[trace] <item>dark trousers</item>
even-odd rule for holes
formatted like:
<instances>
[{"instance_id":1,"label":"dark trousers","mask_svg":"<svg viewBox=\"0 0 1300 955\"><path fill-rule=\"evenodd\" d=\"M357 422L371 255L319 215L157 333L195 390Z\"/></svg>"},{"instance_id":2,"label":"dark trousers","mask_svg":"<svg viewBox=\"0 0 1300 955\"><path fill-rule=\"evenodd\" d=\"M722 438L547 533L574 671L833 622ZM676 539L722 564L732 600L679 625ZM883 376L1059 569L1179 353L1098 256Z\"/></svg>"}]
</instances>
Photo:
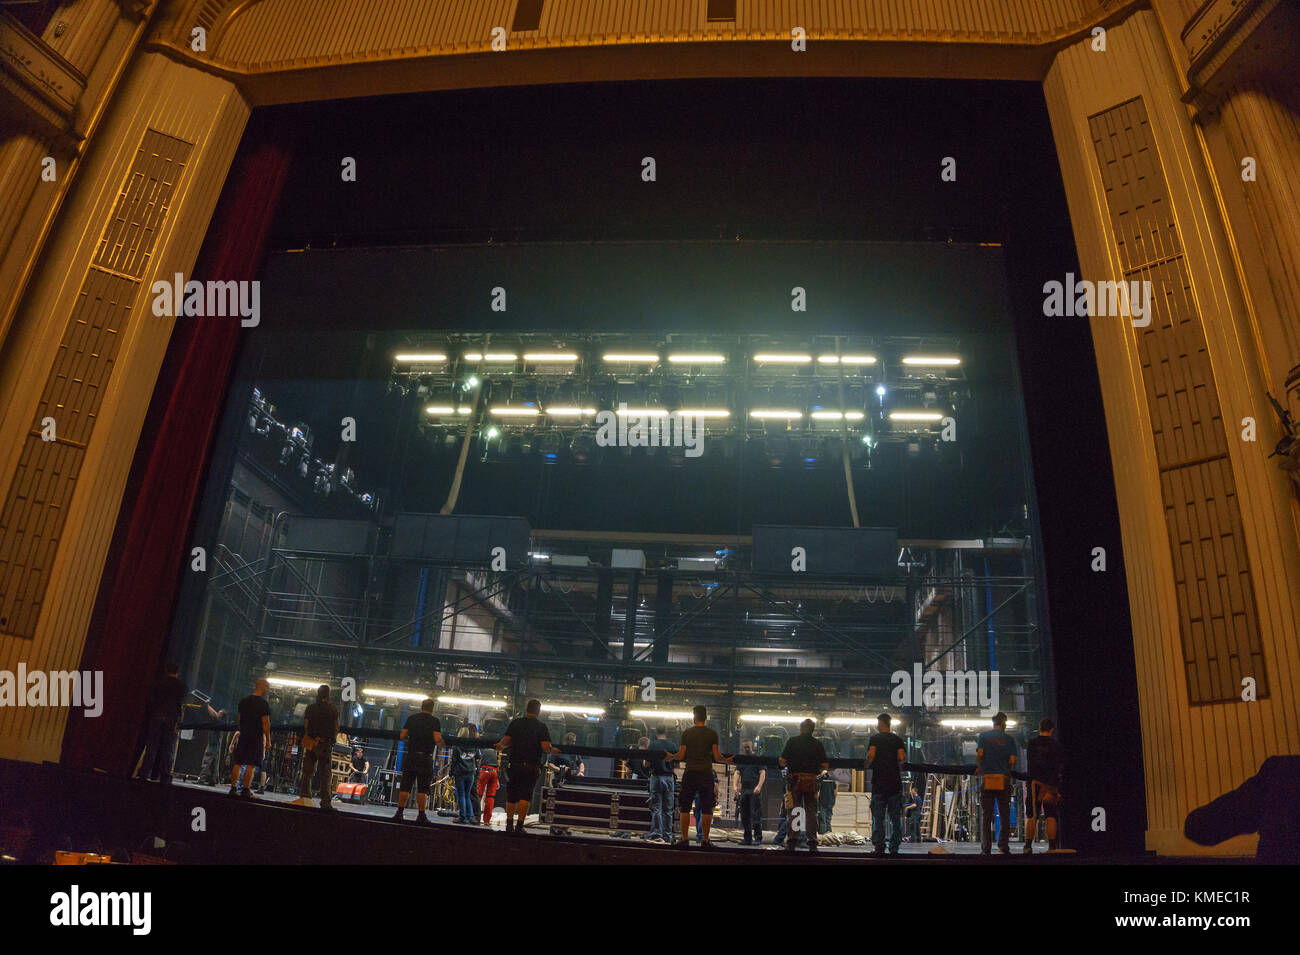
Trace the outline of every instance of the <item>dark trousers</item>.
<instances>
[{"instance_id":1,"label":"dark trousers","mask_svg":"<svg viewBox=\"0 0 1300 955\"><path fill-rule=\"evenodd\" d=\"M918 808L911 811L907 817L907 827L912 843L919 843L922 839L921 831L922 817L922 810Z\"/></svg>"},{"instance_id":2,"label":"dark trousers","mask_svg":"<svg viewBox=\"0 0 1300 955\"><path fill-rule=\"evenodd\" d=\"M902 794L898 793L891 796L880 796L873 793L870 803L872 818L872 842L877 851L884 851L886 843L886 815L888 815L889 830L888 835L890 852L898 852L902 839Z\"/></svg>"},{"instance_id":3,"label":"dark trousers","mask_svg":"<svg viewBox=\"0 0 1300 955\"><path fill-rule=\"evenodd\" d=\"M818 811L818 798L816 788L804 793L794 792L794 807L790 811L791 823L788 828L788 845L793 846L798 844L801 836L806 836L808 845L813 848L817 845ZM801 831L793 824L793 813L803 808L803 827Z\"/></svg>"},{"instance_id":4,"label":"dark trousers","mask_svg":"<svg viewBox=\"0 0 1300 955\"><path fill-rule=\"evenodd\" d=\"M1010 834L1010 788L995 791L981 790L981 847L983 851L991 851L995 805L1001 818L1000 830L998 842L1001 850L1008 851Z\"/></svg>"},{"instance_id":5,"label":"dark trousers","mask_svg":"<svg viewBox=\"0 0 1300 955\"><path fill-rule=\"evenodd\" d=\"M762 836L762 814L761 793L749 791L739 794L739 810L742 831L745 837L761 842Z\"/></svg>"},{"instance_id":6,"label":"dark trousers","mask_svg":"<svg viewBox=\"0 0 1300 955\"><path fill-rule=\"evenodd\" d=\"M172 720L151 719L147 727L144 757L140 772L141 777L166 783L171 783L171 771L174 759L177 737L176 723Z\"/></svg>"},{"instance_id":7,"label":"dark trousers","mask_svg":"<svg viewBox=\"0 0 1300 955\"><path fill-rule=\"evenodd\" d=\"M321 742L316 750L309 750L303 753L302 764L299 787L299 797L309 798L311 794L311 784L313 775L315 775L322 807L329 807L331 798L331 745L327 742Z\"/></svg>"}]
</instances>

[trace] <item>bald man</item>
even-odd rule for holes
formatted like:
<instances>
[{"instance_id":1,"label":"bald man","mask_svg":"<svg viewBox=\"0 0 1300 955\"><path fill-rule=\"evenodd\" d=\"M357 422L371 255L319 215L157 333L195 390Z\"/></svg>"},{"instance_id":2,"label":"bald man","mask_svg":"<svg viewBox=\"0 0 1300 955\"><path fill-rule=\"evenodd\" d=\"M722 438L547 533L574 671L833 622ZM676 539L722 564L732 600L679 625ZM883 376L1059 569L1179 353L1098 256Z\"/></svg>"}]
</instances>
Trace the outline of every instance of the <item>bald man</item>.
<instances>
[{"instance_id":1,"label":"bald man","mask_svg":"<svg viewBox=\"0 0 1300 955\"><path fill-rule=\"evenodd\" d=\"M230 796L240 795L244 798L253 799L250 786L254 772L263 759L263 752L270 752L270 709L265 697L270 685L265 678L257 680L253 694L241 700L238 705L239 721L238 741L233 753ZM243 772L241 791L238 786L241 767Z\"/></svg>"}]
</instances>

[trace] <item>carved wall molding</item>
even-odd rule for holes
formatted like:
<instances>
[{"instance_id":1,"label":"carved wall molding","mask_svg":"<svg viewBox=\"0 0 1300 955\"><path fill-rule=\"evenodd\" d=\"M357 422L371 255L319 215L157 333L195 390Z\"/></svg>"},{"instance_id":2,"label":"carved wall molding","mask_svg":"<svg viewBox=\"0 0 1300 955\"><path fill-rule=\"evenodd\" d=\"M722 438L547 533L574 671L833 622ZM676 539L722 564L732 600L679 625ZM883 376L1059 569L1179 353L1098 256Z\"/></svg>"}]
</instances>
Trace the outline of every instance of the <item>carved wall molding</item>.
<instances>
[{"instance_id":1,"label":"carved wall molding","mask_svg":"<svg viewBox=\"0 0 1300 955\"><path fill-rule=\"evenodd\" d=\"M492 50L492 28L506 29L506 54L619 47L732 43L780 45L788 55L792 27L804 27L808 42L843 46L881 44L900 50L928 46L955 60L960 75L1040 79L1054 50L1087 35L1094 26L1115 24L1146 5L1145 0L995 0L913 0L904 4L873 0L830 9L803 0L739 3L735 22L706 22L704 2L686 0L632 6L623 0L551 1L544 5L538 30L509 34L516 0L488 0L470 5L458 0L188 0L168 8L149 40L150 48L249 88L251 79L255 102L288 101L288 97L257 91L259 78L352 66L401 63L440 58L503 54ZM859 48L858 75L908 75L896 52L881 60L877 74ZM196 25L206 32L206 51L193 51L190 38ZM1007 51L1020 51L1034 67L1007 66ZM794 75L803 68L821 74L815 63L790 61L783 66ZM331 88L328 95L348 95Z\"/></svg>"}]
</instances>

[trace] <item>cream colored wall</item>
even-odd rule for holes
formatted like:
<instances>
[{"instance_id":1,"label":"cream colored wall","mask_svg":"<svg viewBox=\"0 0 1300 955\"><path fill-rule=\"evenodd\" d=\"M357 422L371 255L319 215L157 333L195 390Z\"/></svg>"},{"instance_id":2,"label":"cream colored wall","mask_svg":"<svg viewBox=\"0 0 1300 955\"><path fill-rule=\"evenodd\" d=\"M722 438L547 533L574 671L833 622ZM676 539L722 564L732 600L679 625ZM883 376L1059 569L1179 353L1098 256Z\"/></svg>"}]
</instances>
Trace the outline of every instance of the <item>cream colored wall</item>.
<instances>
[{"instance_id":1,"label":"cream colored wall","mask_svg":"<svg viewBox=\"0 0 1300 955\"><path fill-rule=\"evenodd\" d=\"M190 272L250 111L232 84L150 53L135 60L90 151L82 174L70 194L7 339L0 368L0 490L7 490L45 382L93 253L147 127L192 143L194 148L140 288L77 483L35 638L26 640L0 635L0 669L14 670L20 661L45 670L77 668L132 458L174 321L152 315L149 288L155 278ZM57 761L67 712L55 709L7 708L0 710L0 757Z\"/></svg>"},{"instance_id":2,"label":"cream colored wall","mask_svg":"<svg viewBox=\"0 0 1300 955\"><path fill-rule=\"evenodd\" d=\"M1225 424L1255 591L1271 696L1258 702L1189 706L1169 541L1136 340L1127 322L1095 317L1092 322L1116 481L1136 654L1147 792L1148 848L1164 853L1207 853L1181 837L1186 812L1239 785L1271 754L1300 752L1300 730L1294 686L1300 675L1295 594L1300 594L1300 555L1290 515L1291 495L1282 474L1263 459L1271 448L1271 417L1261 370L1267 365L1253 329L1198 137L1179 95L1181 87L1154 13L1143 10L1108 31L1106 52L1094 52L1086 41L1061 50L1043 83L1084 279L1119 281L1123 277L1087 118L1139 95L1143 98L1163 169L1205 335ZM1240 441L1240 422L1248 415L1261 424L1259 442ZM1236 840L1211 851L1230 854L1251 850L1253 838Z\"/></svg>"}]
</instances>

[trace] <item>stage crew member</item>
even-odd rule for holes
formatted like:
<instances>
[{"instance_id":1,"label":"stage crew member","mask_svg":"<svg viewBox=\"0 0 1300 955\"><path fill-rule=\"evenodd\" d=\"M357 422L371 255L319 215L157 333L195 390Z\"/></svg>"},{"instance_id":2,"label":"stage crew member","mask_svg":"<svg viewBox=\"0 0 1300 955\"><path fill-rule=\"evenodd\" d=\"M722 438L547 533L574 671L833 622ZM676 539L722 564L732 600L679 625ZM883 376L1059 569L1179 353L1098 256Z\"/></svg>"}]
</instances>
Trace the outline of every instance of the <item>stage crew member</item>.
<instances>
[{"instance_id":1,"label":"stage crew member","mask_svg":"<svg viewBox=\"0 0 1300 955\"><path fill-rule=\"evenodd\" d=\"M169 784L175 755L178 728L182 718L184 700L187 695L187 688L179 677L179 666L175 663L168 663L165 668L165 675L151 690L148 700L149 715L143 764L139 774L146 778Z\"/></svg>"},{"instance_id":2,"label":"stage crew member","mask_svg":"<svg viewBox=\"0 0 1300 955\"><path fill-rule=\"evenodd\" d=\"M1004 855L1009 853L1011 773L1015 766L1017 757L1017 746L1014 739L1005 732L1007 717L999 711L993 718L993 728L980 734L977 741L977 774L982 778L981 799L982 826L981 853L987 855L991 853L993 823L995 806L1000 816L999 851Z\"/></svg>"},{"instance_id":3,"label":"stage crew member","mask_svg":"<svg viewBox=\"0 0 1300 955\"><path fill-rule=\"evenodd\" d=\"M335 738L339 732L338 711L330 702L330 686L322 684L317 689L316 702L308 706L304 714L305 724L302 745L303 756L300 776L298 805L307 805L310 798L313 770L317 780L321 809L330 810L332 797L331 754Z\"/></svg>"},{"instance_id":4,"label":"stage crew member","mask_svg":"<svg viewBox=\"0 0 1300 955\"><path fill-rule=\"evenodd\" d=\"M477 791L482 807L482 824L490 824L494 807L495 797L499 787L499 766L500 756L495 748L486 748L481 751L481 762L477 784Z\"/></svg>"},{"instance_id":5,"label":"stage crew member","mask_svg":"<svg viewBox=\"0 0 1300 955\"><path fill-rule=\"evenodd\" d=\"M734 785L739 789L739 812L744 844L762 844L762 799L761 794L766 775L765 767L754 764L744 764L736 767L734 774ZM751 740L744 740L741 745L743 756L753 756L753 744Z\"/></svg>"},{"instance_id":6,"label":"stage crew member","mask_svg":"<svg viewBox=\"0 0 1300 955\"><path fill-rule=\"evenodd\" d=\"M906 760L904 741L890 730L892 720L889 714L881 713L878 718L877 731L869 740L867 765L872 774L872 837L875 855L884 855L886 840L885 815L889 816L889 851L891 855L899 855L902 838L902 787L901 766Z\"/></svg>"},{"instance_id":7,"label":"stage crew member","mask_svg":"<svg viewBox=\"0 0 1300 955\"><path fill-rule=\"evenodd\" d=\"M1065 760L1064 748L1054 736L1054 722L1049 719L1042 719L1039 726L1039 735L1026 744L1027 770L1030 777L1028 810L1026 820L1024 854L1032 854L1039 812L1044 813L1049 849L1058 849L1058 833L1062 779Z\"/></svg>"},{"instance_id":8,"label":"stage crew member","mask_svg":"<svg viewBox=\"0 0 1300 955\"><path fill-rule=\"evenodd\" d=\"M829 767L829 760L822 743L813 736L815 722L806 718L800 725L799 735L788 740L778 762L788 770L787 782L792 799L790 823L786 849L796 850L801 830L806 835L809 851L817 852L818 804L819 775ZM802 810L802 827L797 826L795 813Z\"/></svg>"},{"instance_id":9,"label":"stage crew member","mask_svg":"<svg viewBox=\"0 0 1300 955\"><path fill-rule=\"evenodd\" d=\"M238 739L232 754L231 786L228 795L233 796L239 794L240 770L242 766L242 797L252 798L251 788L253 773L262 762L264 750L268 755L270 751L270 709L265 697L270 683L264 678L257 681L253 694L241 700L238 705L239 721Z\"/></svg>"},{"instance_id":10,"label":"stage crew member","mask_svg":"<svg viewBox=\"0 0 1300 955\"><path fill-rule=\"evenodd\" d=\"M679 796L681 841L674 847L683 849L689 847L689 822L692 803L698 799L698 810L701 816L700 847L711 848L709 837L713 811L716 805L716 789L713 773L714 761L733 765L734 757L723 756L719 750L719 737L715 730L707 726L707 708L701 704L693 708L694 725L682 733L680 748L667 756L672 760L685 760L685 768Z\"/></svg>"},{"instance_id":11,"label":"stage crew member","mask_svg":"<svg viewBox=\"0 0 1300 955\"><path fill-rule=\"evenodd\" d=\"M356 746L350 761L350 769L349 782L358 783L365 783L368 778L369 765L362 746Z\"/></svg>"},{"instance_id":12,"label":"stage crew member","mask_svg":"<svg viewBox=\"0 0 1300 955\"><path fill-rule=\"evenodd\" d=\"M403 821L404 811L413 785L418 785L416 823L421 824L431 824L425 811L433 774L433 754L436 747L442 743L442 738L440 721L432 715L434 700L426 699L421 702L421 712L410 715L399 735L399 740L408 742L403 762L398 807L393 817L397 821Z\"/></svg>"},{"instance_id":13,"label":"stage crew member","mask_svg":"<svg viewBox=\"0 0 1300 955\"><path fill-rule=\"evenodd\" d=\"M506 811L506 833L514 835L523 835L525 821L542 762L543 754L560 754L560 750L552 745L547 727L539 720L540 702L534 698L526 703L525 716L514 719L507 728L506 733L496 744L497 751L508 748L510 757Z\"/></svg>"}]
</instances>

